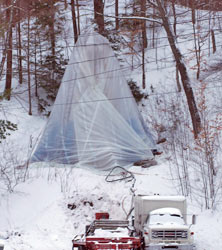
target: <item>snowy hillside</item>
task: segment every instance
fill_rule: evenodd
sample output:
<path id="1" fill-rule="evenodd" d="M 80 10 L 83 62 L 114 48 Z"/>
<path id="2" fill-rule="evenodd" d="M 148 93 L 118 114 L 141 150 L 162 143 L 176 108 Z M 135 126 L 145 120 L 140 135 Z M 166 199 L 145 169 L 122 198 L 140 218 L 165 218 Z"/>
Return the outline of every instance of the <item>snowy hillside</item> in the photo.
<path id="1" fill-rule="evenodd" d="M 104 175 L 99 175 L 80 169 L 66 170 L 54 168 L 55 169 L 30 169 L 28 181 L 16 187 L 14 193 L 10 194 L 6 194 L 1 198 L 0 235 L 5 245 L 5 250 L 27 250 L 31 249 L 35 250 L 71 249 L 71 241 L 75 235 L 84 233 L 85 225 L 90 224 L 94 218 L 94 213 L 98 211 L 108 211 L 113 219 L 124 219 L 130 208 L 131 202 L 131 190 L 132 182 L 118 181 L 120 182 L 106 183 Z M 195 240 L 198 250 L 218 250 L 222 249 L 222 241 L 220 240 L 222 233 L 221 225 L 222 221 L 221 216 L 221 210 L 219 209 L 213 213 L 210 211 L 201 211 L 190 199 L 188 202 L 188 222 L 191 222 L 191 214 L 197 214 L 197 224 L 191 227 L 194 232 Z M 135 189 L 137 194 L 147 194 L 178 195 L 172 181 L 168 166 L 166 163 L 161 163 L 156 166 L 147 169 L 139 167 L 134 167 L 130 168 L 136 178 Z"/>

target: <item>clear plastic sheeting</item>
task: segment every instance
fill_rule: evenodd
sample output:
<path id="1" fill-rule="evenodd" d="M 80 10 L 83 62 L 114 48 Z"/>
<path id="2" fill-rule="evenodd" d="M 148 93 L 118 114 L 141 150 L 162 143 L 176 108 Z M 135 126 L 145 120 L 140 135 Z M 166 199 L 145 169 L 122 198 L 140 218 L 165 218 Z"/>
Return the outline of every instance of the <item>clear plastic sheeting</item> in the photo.
<path id="1" fill-rule="evenodd" d="M 141 160 L 153 159 L 152 149 L 157 148 L 151 135 L 147 129 L 133 97 L 130 89 L 121 71 L 119 64 L 107 39 L 96 33 L 91 33 L 80 36 L 78 41 L 75 46 L 68 64 L 49 119 L 44 131 L 34 152 L 31 158 L 31 162 L 55 162 L 65 164 L 73 164 L 80 163 L 80 165 L 101 170 L 108 170 L 115 166 L 126 166 Z"/>

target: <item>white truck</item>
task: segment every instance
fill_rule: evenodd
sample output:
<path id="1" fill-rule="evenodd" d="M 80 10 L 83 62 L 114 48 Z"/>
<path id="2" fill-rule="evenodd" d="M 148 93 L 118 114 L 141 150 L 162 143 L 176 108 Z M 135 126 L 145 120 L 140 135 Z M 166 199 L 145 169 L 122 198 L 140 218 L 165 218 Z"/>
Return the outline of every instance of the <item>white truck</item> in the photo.
<path id="1" fill-rule="evenodd" d="M 190 231 L 190 226 L 187 225 L 187 209 L 185 196 L 154 196 L 134 195 L 134 221 L 124 220 L 113 220 L 109 218 L 109 213 L 105 212 L 99 212 L 95 214 L 95 219 L 91 224 L 86 226 L 85 235 L 77 236 L 73 239 L 73 250 L 105 250 L 109 249 L 116 250 L 161 250 L 165 249 L 172 250 L 194 250 L 195 246 L 193 243 L 193 232 Z"/>
<path id="2" fill-rule="evenodd" d="M 187 211 L 186 198 L 182 196 L 162 196 L 156 195 L 152 196 L 140 195 L 136 195 L 134 198 L 134 225 L 137 235 L 141 235 L 144 240 L 144 248 L 147 250 L 164 250 L 162 249 L 194 250 L 195 246 L 193 242 L 193 234 L 190 230 L 191 225 L 187 225 Z M 193 225 L 195 222 L 195 216 L 193 216 L 192 223 Z"/>

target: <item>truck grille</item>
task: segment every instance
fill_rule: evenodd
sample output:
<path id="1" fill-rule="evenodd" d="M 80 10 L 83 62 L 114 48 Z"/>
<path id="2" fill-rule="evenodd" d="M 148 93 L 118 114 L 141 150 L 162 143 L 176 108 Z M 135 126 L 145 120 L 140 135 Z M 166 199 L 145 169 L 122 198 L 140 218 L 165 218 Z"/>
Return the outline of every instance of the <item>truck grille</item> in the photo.
<path id="1" fill-rule="evenodd" d="M 160 238 L 164 240 L 168 240 L 172 239 L 172 240 L 180 238 L 178 239 L 187 239 L 188 235 L 188 232 L 184 230 L 176 231 L 178 230 L 169 230 L 171 231 L 167 230 L 166 231 L 164 230 L 153 230 L 152 233 L 152 238 L 160 239 Z"/>

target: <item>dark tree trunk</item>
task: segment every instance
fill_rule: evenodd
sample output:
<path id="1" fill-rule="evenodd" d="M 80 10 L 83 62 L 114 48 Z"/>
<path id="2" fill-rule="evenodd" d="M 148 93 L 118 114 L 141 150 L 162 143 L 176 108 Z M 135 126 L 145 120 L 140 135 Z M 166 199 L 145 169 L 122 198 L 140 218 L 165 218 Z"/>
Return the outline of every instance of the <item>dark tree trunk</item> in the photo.
<path id="1" fill-rule="evenodd" d="M 38 33 L 38 39 L 39 47 L 39 51 L 40 63 L 41 67 L 43 63 L 43 58 L 42 47 L 42 43 L 41 36 L 38 31 L 37 35 Z"/>
<path id="2" fill-rule="evenodd" d="M 80 35 L 80 18 L 79 5 L 79 0 L 76 0 L 77 6 L 77 15 L 78 29 L 78 35 Z"/>
<path id="3" fill-rule="evenodd" d="M 20 5 L 20 1 L 18 1 L 18 22 L 17 26 L 18 36 L 18 61 L 19 77 L 19 82 L 21 85 L 23 81 L 22 66 L 22 52 L 21 35 L 21 27 L 20 22 L 21 16 Z"/>
<path id="4" fill-rule="evenodd" d="M 145 21 L 141 21 L 142 37 L 142 86 L 144 90 L 146 87 L 146 82 L 145 65 L 145 47 L 146 49 L 148 45 L 147 42 L 146 25 L 146 21 L 144 20 Z M 144 17 L 146 16 L 146 0 L 140 0 L 141 10 L 141 16 Z"/>
<path id="5" fill-rule="evenodd" d="M 67 1 L 68 0 L 64 0 L 64 7 L 66 10 L 68 6 Z"/>
<path id="6" fill-rule="evenodd" d="M 55 52 L 55 30 L 54 26 L 55 20 L 55 13 L 54 4 L 54 0 L 50 0 L 50 15 L 49 20 L 50 18 L 49 23 L 49 29 L 51 45 L 52 62 L 52 66 L 53 74 L 54 74 L 56 67 L 56 62 L 55 57 L 56 59 Z M 54 77 L 53 78 L 54 80 Z"/>
<path id="7" fill-rule="evenodd" d="M 116 30 L 120 29 L 119 28 L 119 19 L 117 18 L 119 14 L 119 0 L 115 0 L 115 12 L 116 20 L 115 18 L 116 22 Z"/>
<path id="8" fill-rule="evenodd" d="M 10 100 L 11 92 L 10 94 L 11 90 L 12 76 L 12 28 L 11 26 L 9 33 L 9 37 L 7 53 L 7 67 L 6 78 L 5 89 L 5 93 L 7 97 L 8 100 Z"/>
<path id="9" fill-rule="evenodd" d="M 196 22 L 196 8 L 195 4 L 193 0 L 191 0 L 193 1 L 189 0 L 189 5 L 191 6 L 192 14 L 192 23 L 195 24 Z"/>
<path id="10" fill-rule="evenodd" d="M 35 82 L 35 96 L 38 97 L 38 87 L 37 72 L 37 35 L 35 31 L 35 59 L 33 60 L 35 60 L 34 64 L 35 62 L 34 68 Z"/>
<path id="11" fill-rule="evenodd" d="M 213 47 L 213 53 L 217 52 L 216 51 L 216 42 L 215 37 L 214 30 L 211 30 L 212 43 Z"/>
<path id="12" fill-rule="evenodd" d="M 71 5 L 72 19 L 73 25 L 74 39 L 74 43 L 76 43 L 78 39 L 78 35 L 77 24 L 76 20 L 75 5 L 74 0 L 71 0 Z"/>
<path id="13" fill-rule="evenodd" d="M 172 7 L 174 20 L 173 27 L 175 37 L 177 34 L 176 26 L 177 22 L 177 19 L 175 5 L 175 0 L 172 0 Z"/>
<path id="14" fill-rule="evenodd" d="M 141 23 L 142 27 L 142 34 L 143 44 L 143 48 L 147 48 L 147 37 L 146 26 L 146 22 L 145 20 L 140 22 L 143 22 Z M 141 16 L 144 17 L 146 16 L 146 0 L 140 0 L 141 2 Z"/>
<path id="15" fill-rule="evenodd" d="M 144 90 L 146 87 L 146 82 L 145 67 L 145 50 L 143 44 L 142 47 L 142 86 Z"/>
<path id="16" fill-rule="evenodd" d="M 9 27 L 7 30 L 7 32 L 5 40 L 4 47 L 2 55 L 2 58 L 0 66 L 0 79 L 2 78 L 3 70 L 4 72 L 4 67 L 7 55 L 7 49 L 8 45 L 9 35 L 10 26 Z M 5 17 L 6 23 L 8 23 L 10 25 L 9 21 L 10 18 L 8 18 L 8 11 L 10 10 L 7 10 L 6 13 L 6 19 Z M 11 3 L 9 2 L 6 0 L 5 1 L 5 5 L 7 6 Z"/>
<path id="17" fill-rule="evenodd" d="M 30 10 L 28 5 L 28 32 L 27 37 L 28 35 L 27 42 L 27 65 L 28 81 L 28 88 L 29 104 L 29 115 L 32 115 L 32 111 L 31 94 L 31 85 L 30 68 Z"/>
<path id="18" fill-rule="evenodd" d="M 162 20 L 163 25 L 167 34 L 168 40 L 173 54 L 176 61 L 177 66 L 180 73 L 181 77 L 182 84 L 184 89 L 187 100 L 188 105 L 193 127 L 194 137 L 197 138 L 199 133 L 201 129 L 201 121 L 196 104 L 192 88 L 190 84 L 190 80 L 187 71 L 185 64 L 183 62 L 182 56 L 179 50 L 176 46 L 175 42 L 175 38 L 171 31 L 169 22 L 164 8 L 160 0 L 155 0 L 157 1 L 159 13 Z"/>
<path id="19" fill-rule="evenodd" d="M 11 95 L 10 91 L 11 93 L 12 75 L 12 14 L 13 8 L 8 8 L 6 12 L 6 22 L 7 22 L 9 26 L 7 44 L 6 43 L 7 53 L 7 66 L 5 88 L 5 94 L 8 100 L 10 100 Z M 10 6 L 10 2 L 12 1 L 7 1 L 7 6 Z"/>
<path id="20" fill-rule="evenodd" d="M 200 69 L 200 46 L 198 49 L 198 43 L 199 43 L 198 41 L 199 39 L 196 34 L 195 19 L 195 17 L 193 20 L 193 16 L 192 14 L 192 19 L 193 33 L 194 41 L 195 51 L 197 66 L 197 71 L 196 75 L 197 79 L 199 79 Z"/>
<path id="21" fill-rule="evenodd" d="M 103 0 L 94 0 L 94 17 L 96 22 L 98 26 L 99 33 L 102 34 L 104 33 L 104 5 Z"/>

